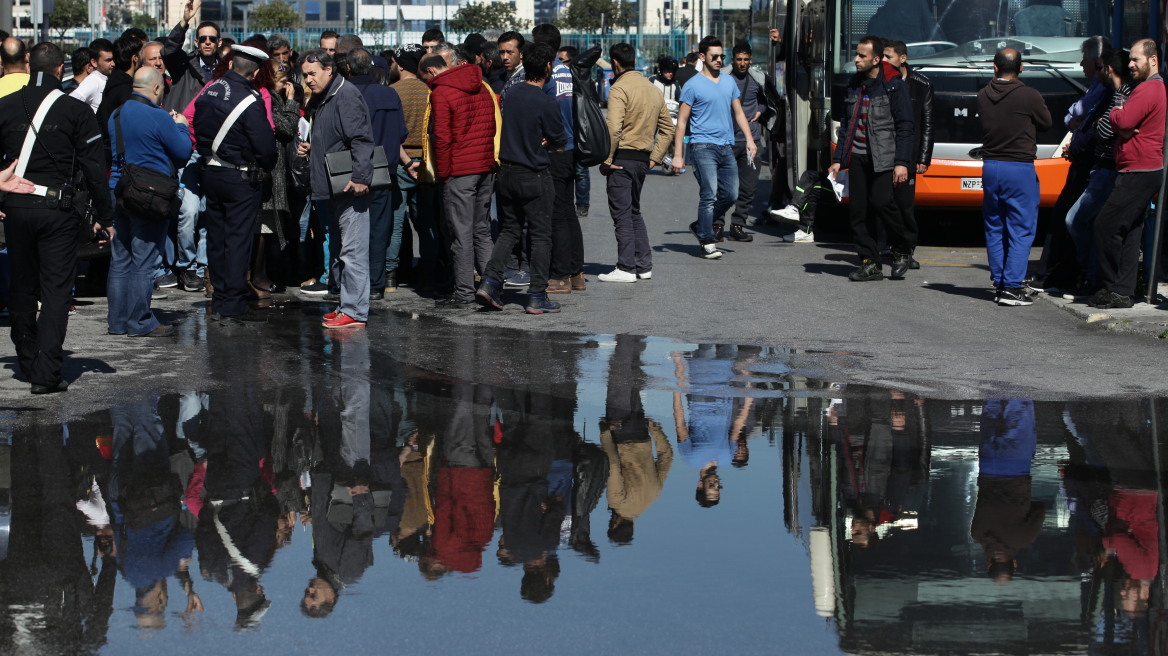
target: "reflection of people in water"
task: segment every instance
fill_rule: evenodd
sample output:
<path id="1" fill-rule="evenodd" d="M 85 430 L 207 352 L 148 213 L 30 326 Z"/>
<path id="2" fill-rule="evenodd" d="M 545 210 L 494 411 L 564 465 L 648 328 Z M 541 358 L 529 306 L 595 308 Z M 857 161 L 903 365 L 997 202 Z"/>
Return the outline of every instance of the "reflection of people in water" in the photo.
<path id="1" fill-rule="evenodd" d="M 1031 498 L 1031 464 L 1038 445 L 1033 401 L 1016 400 L 987 400 L 983 405 L 980 427 L 978 494 L 971 530 L 972 538 L 982 546 L 986 554 L 988 575 L 996 581 L 1004 582 L 1012 579 L 1017 567 L 1016 553 L 1037 540 L 1045 515 L 1045 505 Z"/>
<path id="2" fill-rule="evenodd" d="M 611 514 L 608 531 L 608 538 L 619 545 L 629 543 L 633 540 L 634 520 L 654 503 L 660 494 L 673 460 L 673 451 L 665 434 L 657 422 L 646 419 L 640 396 L 646 382 L 639 358 L 645 347 L 643 338 L 618 334 L 616 346 L 610 361 L 604 419 L 600 422 L 600 442 L 609 461 L 607 499 Z"/>
<path id="3" fill-rule="evenodd" d="M 727 386 L 733 378 L 744 373 L 752 358 L 734 345 L 701 344 L 683 360 L 681 353 L 674 353 L 675 374 L 679 387 L 695 390 L 685 394 L 688 403 L 683 404 L 682 392 L 674 392 L 673 412 L 679 452 L 699 474 L 694 496 L 702 508 L 712 507 L 720 502 L 722 486 L 719 470 L 732 464 L 737 456 L 740 465 L 745 463 L 748 453 L 739 448 L 739 439 L 745 440 L 747 421 L 753 405 L 753 398 L 739 398 L 731 396 L 714 396 L 699 392 L 705 388 Z"/>
<path id="4" fill-rule="evenodd" d="M 922 401 L 909 401 L 901 391 L 874 390 L 867 392 L 853 390 L 853 394 L 829 409 L 829 426 L 839 442 L 845 475 L 843 493 L 852 513 L 851 538 L 853 547 L 864 549 L 872 547 L 878 540 L 877 527 L 900 518 L 909 488 L 924 478 L 921 460 L 923 438 L 914 406 Z"/>

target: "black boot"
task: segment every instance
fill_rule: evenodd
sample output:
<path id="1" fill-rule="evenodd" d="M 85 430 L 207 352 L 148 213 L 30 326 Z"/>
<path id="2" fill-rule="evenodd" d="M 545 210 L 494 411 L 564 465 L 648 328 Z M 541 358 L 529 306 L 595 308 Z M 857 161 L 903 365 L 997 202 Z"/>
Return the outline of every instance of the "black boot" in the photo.
<path id="1" fill-rule="evenodd" d="M 859 267 L 848 276 L 850 280 L 859 282 L 881 280 L 884 278 L 881 266 L 878 261 L 869 259 L 864 259 Z"/>
<path id="2" fill-rule="evenodd" d="M 894 251 L 890 274 L 890 277 L 895 280 L 903 279 L 911 265 L 911 256 Z"/>
<path id="3" fill-rule="evenodd" d="M 502 282 L 492 278 L 484 277 L 475 295 L 475 299 L 480 305 L 498 310 L 503 310 L 503 304 L 501 296 L 503 286 Z"/>
<path id="4" fill-rule="evenodd" d="M 530 295 L 528 301 L 525 311 L 530 314 L 556 313 L 560 312 L 560 304 L 549 300 L 546 293 L 536 293 Z"/>
<path id="5" fill-rule="evenodd" d="M 386 280 L 384 290 L 385 293 L 397 292 L 397 271 L 386 271 Z"/>

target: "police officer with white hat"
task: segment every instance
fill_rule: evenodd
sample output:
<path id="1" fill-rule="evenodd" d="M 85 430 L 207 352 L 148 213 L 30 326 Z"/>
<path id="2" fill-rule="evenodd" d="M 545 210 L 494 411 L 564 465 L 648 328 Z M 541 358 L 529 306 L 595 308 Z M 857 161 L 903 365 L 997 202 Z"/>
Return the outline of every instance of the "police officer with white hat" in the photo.
<path id="1" fill-rule="evenodd" d="M 268 55 L 262 49 L 236 44 L 233 48 L 228 72 L 204 88 L 195 101 L 194 127 L 197 150 L 204 166 L 202 187 L 206 196 L 206 209 L 203 214 L 208 240 L 208 267 L 213 289 L 211 305 L 213 315 L 222 325 L 262 323 L 263 316 L 250 309 L 247 303 L 247 273 L 250 262 L 255 224 L 261 206 L 267 174 L 277 162 L 277 143 L 259 94 L 250 84 L 260 66 L 267 65 Z"/>

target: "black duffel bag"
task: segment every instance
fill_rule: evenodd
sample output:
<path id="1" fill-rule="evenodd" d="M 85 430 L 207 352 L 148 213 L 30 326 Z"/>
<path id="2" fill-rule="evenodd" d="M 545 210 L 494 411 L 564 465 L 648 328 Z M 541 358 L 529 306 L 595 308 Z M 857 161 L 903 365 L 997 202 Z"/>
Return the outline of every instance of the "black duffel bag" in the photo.
<path id="1" fill-rule="evenodd" d="M 149 221 L 166 222 L 178 216 L 181 202 L 178 196 L 179 183 L 175 176 L 163 174 L 149 168 L 132 164 L 125 164 L 126 153 L 122 136 L 119 108 L 114 114 L 115 132 L 118 154 L 122 162 L 120 178 L 115 188 L 115 195 L 118 205 L 133 216 Z"/>

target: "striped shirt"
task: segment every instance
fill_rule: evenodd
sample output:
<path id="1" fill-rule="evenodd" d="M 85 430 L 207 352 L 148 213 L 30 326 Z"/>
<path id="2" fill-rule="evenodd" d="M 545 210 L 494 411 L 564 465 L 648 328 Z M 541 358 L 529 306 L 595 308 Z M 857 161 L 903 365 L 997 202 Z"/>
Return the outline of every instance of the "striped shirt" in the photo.
<path id="1" fill-rule="evenodd" d="M 425 118 L 429 96 L 429 87 L 419 79 L 403 79 L 390 86 L 399 94 L 408 133 L 407 142 L 402 147 L 411 158 L 422 157 L 423 149 L 423 141 L 428 134 Z"/>

